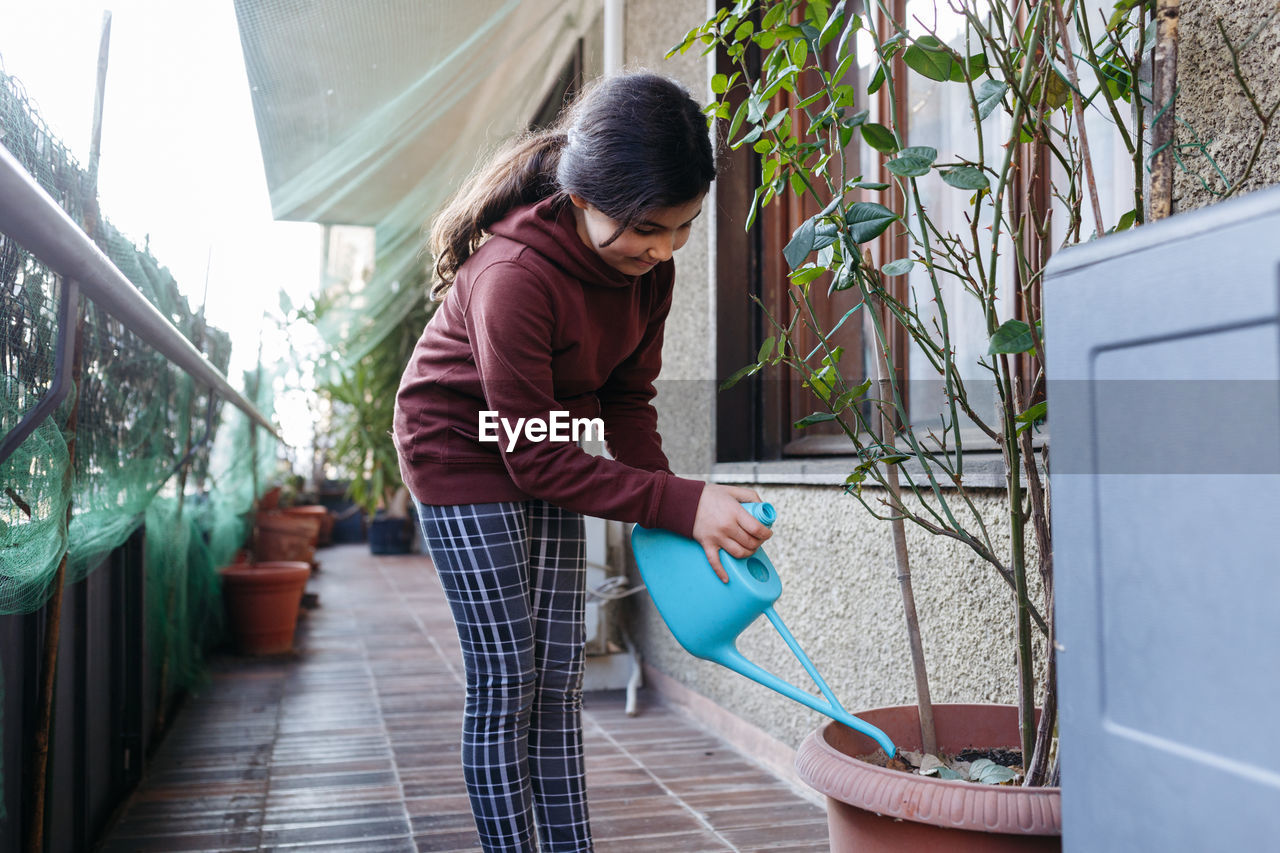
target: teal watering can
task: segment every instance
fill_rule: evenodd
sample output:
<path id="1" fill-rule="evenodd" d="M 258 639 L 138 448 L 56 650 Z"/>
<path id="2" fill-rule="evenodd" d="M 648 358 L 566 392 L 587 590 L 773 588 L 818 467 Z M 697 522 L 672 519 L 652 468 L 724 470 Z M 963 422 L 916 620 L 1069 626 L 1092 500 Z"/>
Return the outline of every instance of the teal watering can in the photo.
<path id="1" fill-rule="evenodd" d="M 669 531 L 648 529 L 636 524 L 630 537 L 636 562 L 653 602 L 677 641 L 692 655 L 723 665 L 874 739 L 891 758 L 897 749 L 884 732 L 850 714 L 836 698 L 772 606 L 782 593 L 779 575 L 762 548 L 746 559 L 737 559 L 720 550 L 720 560 L 729 577 L 728 583 L 721 582 L 714 572 L 700 543 Z M 744 657 L 736 647 L 736 639 L 762 613 L 769 619 L 824 695 L 826 702 L 772 674 Z M 742 506 L 764 525 L 772 527 L 777 514 L 769 503 L 747 503 Z"/>

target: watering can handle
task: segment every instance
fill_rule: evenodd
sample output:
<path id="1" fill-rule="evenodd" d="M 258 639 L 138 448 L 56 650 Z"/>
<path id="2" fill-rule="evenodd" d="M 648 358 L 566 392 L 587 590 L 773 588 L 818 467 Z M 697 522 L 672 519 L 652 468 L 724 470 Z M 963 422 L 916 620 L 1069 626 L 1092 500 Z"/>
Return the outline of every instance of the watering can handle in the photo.
<path id="1" fill-rule="evenodd" d="M 716 661 L 871 738 L 891 757 L 896 754 L 896 747 L 888 736 L 878 728 L 858 718 L 847 711 L 836 698 L 772 607 L 767 607 L 765 613 L 795 654 L 824 695 L 825 702 L 784 680 L 749 660 L 734 647 L 720 650 Z"/>

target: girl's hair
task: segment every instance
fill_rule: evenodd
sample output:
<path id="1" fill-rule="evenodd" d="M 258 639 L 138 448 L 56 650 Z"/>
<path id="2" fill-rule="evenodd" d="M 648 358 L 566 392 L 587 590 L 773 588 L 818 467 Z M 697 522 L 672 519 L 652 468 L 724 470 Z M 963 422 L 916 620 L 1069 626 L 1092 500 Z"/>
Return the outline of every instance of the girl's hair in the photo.
<path id="1" fill-rule="evenodd" d="M 557 195 L 577 194 L 621 226 L 609 241 L 654 209 L 685 204 L 708 190 L 717 170 L 708 127 L 698 105 L 680 84 L 649 72 L 608 77 L 587 90 L 546 130 L 524 134 L 506 145 L 481 167 L 436 217 L 429 233 L 436 280 L 431 298 L 443 299 L 463 262 L 479 247 L 489 228 L 516 207 Z"/>

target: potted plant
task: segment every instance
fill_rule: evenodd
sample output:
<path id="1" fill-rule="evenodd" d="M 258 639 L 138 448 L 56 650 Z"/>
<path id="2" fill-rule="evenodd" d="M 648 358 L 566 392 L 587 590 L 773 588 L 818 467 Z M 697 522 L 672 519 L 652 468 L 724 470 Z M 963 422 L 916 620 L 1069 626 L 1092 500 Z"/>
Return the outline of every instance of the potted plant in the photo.
<path id="1" fill-rule="evenodd" d="M 399 380 L 413 343 L 426 320 L 416 313 L 394 337 L 403 338 L 407 346 L 388 345 L 376 348 L 330 380 L 321 384 L 318 390 L 330 401 L 333 444 L 328 451 L 328 463 L 350 482 L 348 495 L 369 517 L 369 540 L 371 552 L 377 554 L 409 553 L 413 539 L 413 524 L 409 494 L 400 477 L 398 458 L 389 429 Z M 420 322 L 412 337 L 407 323 Z"/>
<path id="2" fill-rule="evenodd" d="M 726 381 L 725 387 L 772 367 L 797 374 L 820 407 L 794 426 L 833 428 L 856 459 L 844 488 L 865 510 L 888 522 L 894 540 L 918 697 L 917 707 L 866 710 L 857 715 L 888 732 L 902 748 L 895 767 L 869 740 L 833 722 L 806 738 L 796 760 L 802 776 L 828 797 L 833 849 L 1056 849 L 1059 844 L 1052 606 L 1052 556 L 1043 444 L 1037 453 L 1037 433 L 1046 418 L 1038 286 L 1051 247 L 1143 222 L 1144 135 L 1125 131 L 1126 123 L 1144 127 L 1152 106 L 1136 82 L 1145 50 L 1146 6 L 1122 0 L 1108 19 L 1092 22 L 1057 3 L 1034 0 L 1015 9 L 963 0 L 907 21 L 904 2 L 871 7 L 815 0 L 744 1 L 721 9 L 671 51 L 721 51 L 708 116 L 723 123 L 731 148 L 753 148 L 761 168 L 747 227 L 780 198 L 804 212 L 783 252 L 788 275 L 778 292 L 755 295 L 767 323 L 757 358 Z M 932 706 L 905 542 L 906 523 L 965 544 L 1010 586 L 1017 649 L 1017 706 Z M 1113 117 L 1112 138 L 1092 142 L 1123 149 L 1136 174 L 1132 210 L 1104 224 L 1083 118 L 1085 108 Z M 965 141 L 944 153 L 909 130 L 905 88 L 921 83 L 958 107 Z M 964 473 L 975 443 L 998 449 L 1004 474 L 1002 519 L 984 518 Z M 904 385 L 907 352 L 935 376 L 937 408 L 912 407 Z M 967 362 L 960 356 L 959 313 L 975 316 L 985 352 Z M 845 323 L 865 329 L 867 364 L 840 346 Z M 861 297 L 839 317 L 819 305 L 845 291 Z"/>

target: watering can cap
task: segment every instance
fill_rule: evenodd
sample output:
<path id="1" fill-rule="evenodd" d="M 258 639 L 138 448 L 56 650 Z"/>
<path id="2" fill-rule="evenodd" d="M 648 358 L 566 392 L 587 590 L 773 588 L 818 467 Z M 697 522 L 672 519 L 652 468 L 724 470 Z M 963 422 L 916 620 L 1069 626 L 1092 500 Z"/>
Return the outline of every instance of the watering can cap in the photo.
<path id="1" fill-rule="evenodd" d="M 777 514 L 772 504 L 766 502 L 744 503 L 743 505 L 744 509 L 751 513 L 756 519 L 766 526 L 771 527 L 776 520 Z"/>

